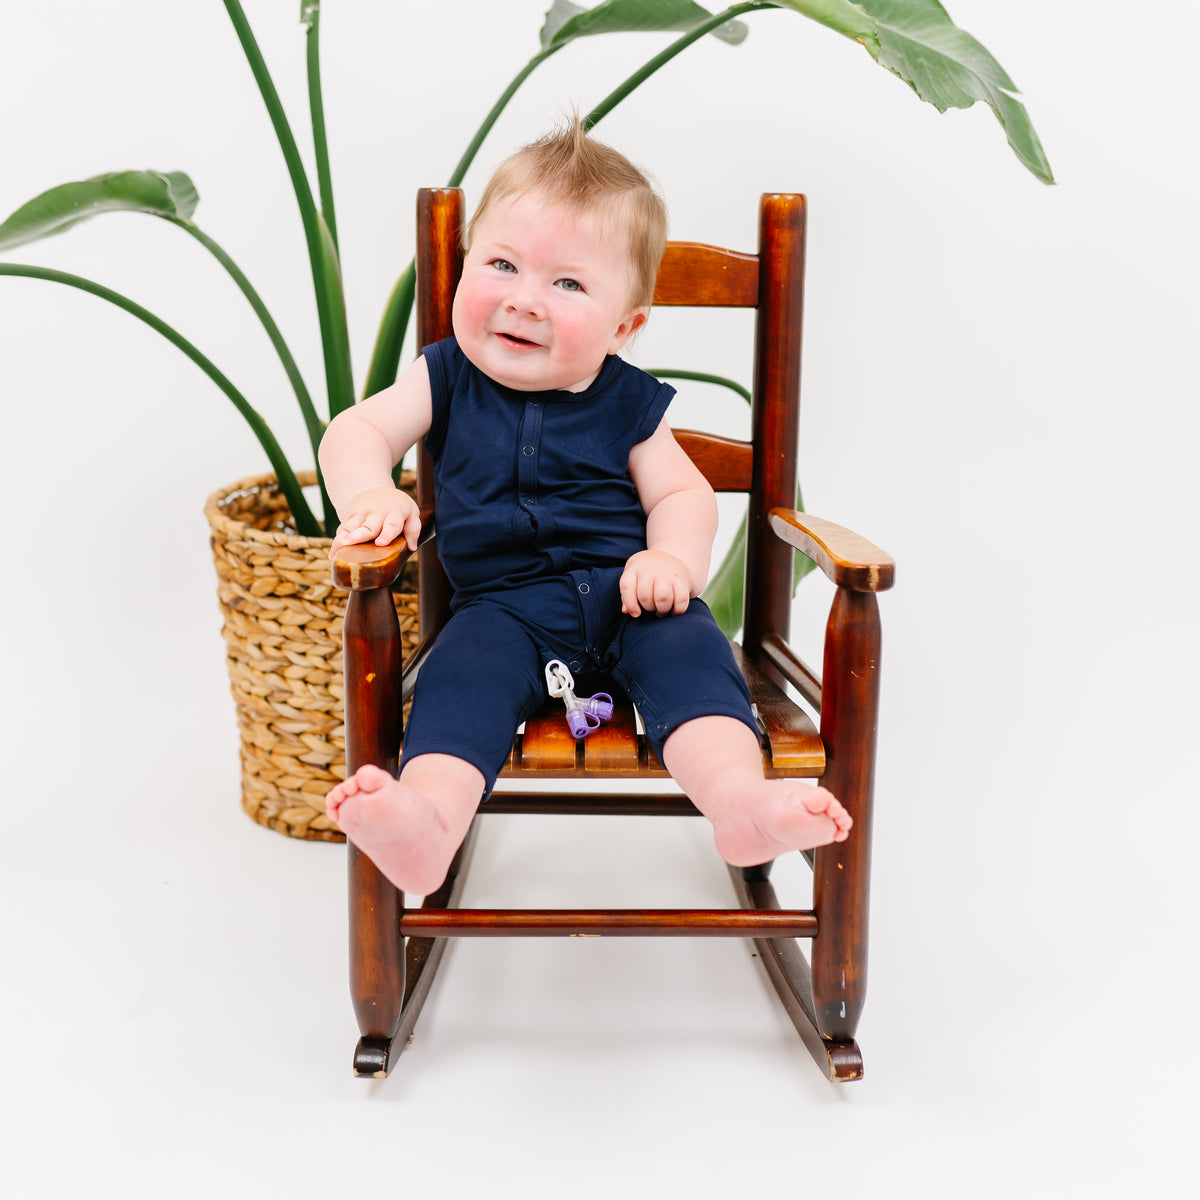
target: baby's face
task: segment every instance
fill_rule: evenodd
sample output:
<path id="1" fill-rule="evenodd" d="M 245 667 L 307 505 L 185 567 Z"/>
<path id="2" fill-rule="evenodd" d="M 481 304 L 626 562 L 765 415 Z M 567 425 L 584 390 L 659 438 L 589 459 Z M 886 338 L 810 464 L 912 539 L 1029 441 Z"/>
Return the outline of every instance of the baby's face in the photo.
<path id="1" fill-rule="evenodd" d="M 461 350 L 474 365 L 500 384 L 519 390 L 583 390 L 595 379 L 607 355 L 615 352 L 645 320 L 649 310 L 630 305 L 631 275 L 625 239 L 586 214 L 574 216 L 548 206 L 536 191 L 507 199 L 492 207 L 476 225 L 453 305 L 452 322 Z"/>

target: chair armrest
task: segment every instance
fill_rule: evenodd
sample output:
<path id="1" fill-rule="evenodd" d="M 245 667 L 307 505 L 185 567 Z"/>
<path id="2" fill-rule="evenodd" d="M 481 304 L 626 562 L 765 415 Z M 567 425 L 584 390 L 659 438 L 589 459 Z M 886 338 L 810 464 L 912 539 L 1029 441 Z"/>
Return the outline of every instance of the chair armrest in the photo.
<path id="1" fill-rule="evenodd" d="M 332 578 L 335 585 L 346 590 L 367 590 L 389 587 L 400 574 L 402 568 L 412 553 L 404 540 L 400 539 L 383 547 L 372 543 L 346 545 L 340 548 L 332 561 Z"/>
<path id="2" fill-rule="evenodd" d="M 875 592 L 890 589 L 894 580 L 894 561 L 889 555 L 862 537 L 840 526 L 809 514 L 783 508 L 773 508 L 768 515 L 770 526 L 777 536 L 812 559 L 837 586 L 854 591 Z"/>
<path id="3" fill-rule="evenodd" d="M 412 554 L 403 540 L 398 540 L 382 547 L 373 543 L 362 543 L 343 546 L 332 561 L 332 580 L 335 586 L 349 590 L 370 590 L 390 586 L 399 577 L 401 570 Z M 418 549 L 436 535 L 436 523 L 434 511 L 429 510 L 421 513 L 422 524 L 417 543 Z"/>

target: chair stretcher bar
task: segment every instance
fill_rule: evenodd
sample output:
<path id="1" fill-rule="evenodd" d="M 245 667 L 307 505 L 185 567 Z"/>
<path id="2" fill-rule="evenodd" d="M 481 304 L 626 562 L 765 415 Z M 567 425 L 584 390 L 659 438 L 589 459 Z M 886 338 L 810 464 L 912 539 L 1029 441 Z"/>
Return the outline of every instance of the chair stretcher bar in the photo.
<path id="1" fill-rule="evenodd" d="M 773 938 L 816 937 L 818 920 L 812 911 L 714 910 L 519 910 L 419 909 L 405 911 L 400 928 L 404 937 L 575 936 L 650 936 L 663 935 L 705 937 Z"/>

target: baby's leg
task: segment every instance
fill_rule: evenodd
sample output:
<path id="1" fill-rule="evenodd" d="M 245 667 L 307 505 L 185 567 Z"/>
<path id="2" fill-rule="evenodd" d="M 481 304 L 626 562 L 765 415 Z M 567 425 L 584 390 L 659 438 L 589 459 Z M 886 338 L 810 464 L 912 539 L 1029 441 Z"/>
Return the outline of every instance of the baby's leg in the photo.
<path id="1" fill-rule="evenodd" d="M 418 674 L 411 715 L 404 732 L 404 755 L 398 780 L 376 767 L 363 767 L 328 795 L 329 814 L 393 884 L 405 891 L 426 895 L 439 887 L 485 793 L 511 749 L 514 733 L 529 707 L 545 690 L 537 650 L 511 615 L 491 604 L 476 604 L 452 616 Z"/>
<path id="2" fill-rule="evenodd" d="M 472 764 L 445 754 L 426 754 L 412 759 L 404 766 L 399 779 L 375 766 L 366 765 L 330 792 L 325 802 L 330 815 L 358 849 L 362 851 L 398 889 L 425 896 L 440 887 L 483 796 L 486 782 L 482 773 Z"/>
<path id="3" fill-rule="evenodd" d="M 757 738 L 743 722 L 724 716 L 709 716 L 687 721 L 672 733 L 663 746 L 663 763 L 699 810 L 712 822 L 717 850 L 729 864 L 742 867 L 768 862 L 788 851 L 806 849 L 847 839 L 853 820 L 841 804 L 828 790 L 791 780 L 768 780 L 763 776 L 761 754 Z"/>

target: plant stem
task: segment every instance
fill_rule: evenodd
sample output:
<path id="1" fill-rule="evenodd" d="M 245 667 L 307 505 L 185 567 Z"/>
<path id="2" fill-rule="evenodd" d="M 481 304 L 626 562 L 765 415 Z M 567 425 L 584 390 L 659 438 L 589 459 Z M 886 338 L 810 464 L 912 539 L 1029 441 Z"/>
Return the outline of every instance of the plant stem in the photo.
<path id="1" fill-rule="evenodd" d="M 270 461 L 289 504 L 298 532 L 303 536 L 321 536 L 321 530 L 309 508 L 295 475 L 283 452 L 265 421 L 223 373 L 196 347 L 173 328 L 134 301 L 91 280 L 55 270 L 22 264 L 0 263 L 0 274 L 39 279 L 74 287 L 108 301 L 141 320 L 163 336 L 186 355 L 226 394 L 249 424 Z"/>
<path id="2" fill-rule="evenodd" d="M 749 390 L 737 382 L 718 375 L 685 370 L 645 368 L 646 373 L 658 378 L 673 378 L 714 384 L 725 387 L 733 391 L 743 398 L 748 404 L 753 399 Z"/>
<path id="3" fill-rule="evenodd" d="M 363 394 L 369 396 L 389 386 L 396 378 L 403 345 L 415 297 L 415 261 L 409 264 L 394 286 L 381 320 L 371 359 Z"/>
<path id="4" fill-rule="evenodd" d="M 767 0 L 750 0 L 750 2 L 737 4 L 717 14 L 684 34 L 660 53 L 647 62 L 606 97 L 583 119 L 584 128 L 588 129 L 597 123 L 634 90 L 660 68 L 696 41 L 724 23 L 747 12 L 778 7 Z"/>
<path id="5" fill-rule="evenodd" d="M 244 295 L 259 318 L 272 344 L 277 352 L 300 405 L 311 445 L 315 456 L 325 426 L 318 415 L 298 367 L 277 325 L 255 289 L 241 270 L 223 248 L 193 223 L 179 218 L 167 216 L 166 220 L 183 229 L 208 249 L 227 271 Z"/>
<path id="6" fill-rule="evenodd" d="M 484 140 L 513 96 L 534 69 L 568 43 L 561 43 L 546 48 L 534 55 L 514 78 L 486 116 L 451 175 L 446 187 L 456 187 L 460 185 Z"/>
<path id="7" fill-rule="evenodd" d="M 396 377 L 415 295 L 415 262 L 410 262 L 395 284 L 381 320 L 370 362 L 363 395 L 370 395 L 390 385 Z M 446 187 L 458 187 L 484 141 L 510 100 L 534 69 L 568 43 L 562 43 L 544 49 L 533 56 L 516 75 L 485 117 L 450 176 Z"/>
<path id="8" fill-rule="evenodd" d="M 259 317 L 269 338 L 276 350 L 299 403 L 315 462 L 326 425 L 318 415 L 300 371 L 277 325 L 249 280 L 222 247 L 190 221 L 168 216 L 166 220 L 181 227 L 203 244 L 226 269 Z M 323 478 L 318 469 L 318 478 L 325 528 L 331 528 L 337 524 L 336 512 L 325 487 Z"/>
<path id="9" fill-rule="evenodd" d="M 338 246 L 328 149 L 325 127 L 319 56 L 319 30 L 320 18 L 319 9 L 314 9 L 307 28 L 307 71 L 310 108 L 321 210 L 335 248 Z"/>
<path id="10" fill-rule="evenodd" d="M 332 243 L 325 244 L 326 237 L 292 131 L 264 60 L 238 0 L 223 0 L 266 106 L 292 182 L 305 234 L 313 278 L 323 347 L 330 417 L 354 404 L 345 309 Z"/>

